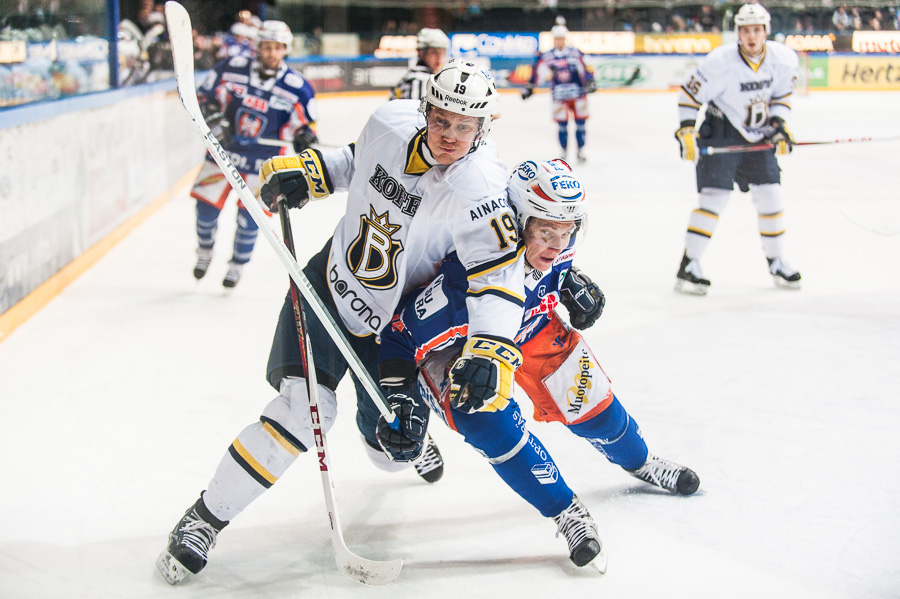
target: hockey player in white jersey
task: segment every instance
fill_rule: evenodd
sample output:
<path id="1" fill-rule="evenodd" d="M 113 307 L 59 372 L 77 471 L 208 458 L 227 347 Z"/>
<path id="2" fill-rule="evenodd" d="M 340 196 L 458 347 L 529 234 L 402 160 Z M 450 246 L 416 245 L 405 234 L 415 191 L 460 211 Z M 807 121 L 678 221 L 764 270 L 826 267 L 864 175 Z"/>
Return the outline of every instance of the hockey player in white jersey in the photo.
<path id="1" fill-rule="evenodd" d="M 336 191 L 348 190 L 346 212 L 326 246 L 308 262 L 303 271 L 365 366 L 377 380 L 377 334 L 387 325 L 402 294 L 429 281 L 446 255 L 456 250 L 467 271 L 469 283 L 469 338 L 517 353 L 513 340 L 518 329 L 525 295 L 522 268 L 514 268 L 522 251 L 506 194 L 506 167 L 497 157 L 494 145 L 486 139 L 499 99 L 492 75 L 470 62 L 454 61 L 431 77 L 424 101 L 389 101 L 373 113 L 354 145 L 326 154 L 310 149 L 297 156 L 272 158 L 262 165 L 260 197 L 273 208 L 280 197 L 291 207 L 300 208 L 309 200 L 323 200 Z M 269 358 L 267 380 L 280 392 L 264 409 L 260 419 L 241 431 L 224 455 L 210 483 L 170 533 L 168 545 L 156 561 L 161 574 L 172 584 L 203 568 L 220 530 L 283 475 L 296 458 L 314 445 L 300 351 L 290 293 L 282 307 Z M 327 433 L 336 416 L 336 388 L 349 366 L 312 310 L 306 305 L 308 332 L 315 360 L 322 427 Z M 463 385 L 486 366 L 505 380 L 511 378 L 515 363 L 489 360 L 469 351 L 454 380 Z M 361 386 L 357 385 L 357 421 L 368 445 L 379 447 L 375 433 L 380 413 Z M 473 405 L 487 404 L 497 396 L 496 390 L 484 389 L 470 398 Z"/>
<path id="2" fill-rule="evenodd" d="M 760 4 L 748 4 L 741 7 L 734 19 L 738 42 L 714 48 L 680 88 L 679 97 L 680 128 L 675 133 L 683 160 L 697 161 L 696 171 L 699 206 L 690 216 L 686 235 L 684 256 L 676 278 L 676 290 L 690 294 L 705 295 L 711 282 L 703 276 L 699 261 L 706 248 L 735 183 L 741 191 L 749 191 L 758 214 L 758 226 L 769 270 L 777 286 L 790 289 L 799 289 L 801 276 L 783 259 L 784 231 L 784 204 L 776 155 L 785 155 L 791 151 L 793 139 L 785 123 L 791 112 L 791 96 L 794 90 L 798 69 L 797 53 L 780 43 L 766 40 L 770 30 L 770 15 Z M 774 144 L 776 150 L 713 154 L 701 152 L 704 148 L 737 145 L 750 145 L 766 141 Z M 704 103 L 707 107 L 702 127 L 695 128 L 698 111 Z"/>
<path id="3" fill-rule="evenodd" d="M 450 40 L 442 30 L 433 28 L 422 28 L 417 35 L 417 61 L 391 91 L 391 99 L 407 99 L 420 100 L 425 96 L 426 88 L 430 76 L 438 71 L 444 65 L 450 45 Z"/>

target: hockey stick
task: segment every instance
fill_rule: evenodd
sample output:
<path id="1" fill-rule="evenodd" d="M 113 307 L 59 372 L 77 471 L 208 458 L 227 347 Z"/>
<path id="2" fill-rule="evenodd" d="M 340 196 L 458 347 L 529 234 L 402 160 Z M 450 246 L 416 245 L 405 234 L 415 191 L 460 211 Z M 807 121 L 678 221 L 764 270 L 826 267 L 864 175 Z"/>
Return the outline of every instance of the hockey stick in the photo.
<path id="1" fill-rule="evenodd" d="M 178 2 L 171 0 L 165 6 L 166 17 L 172 48 L 178 94 L 186 110 L 211 154 L 258 226 L 264 237 L 276 252 L 293 281 L 346 359 L 351 369 L 360 381 L 385 419 L 394 427 L 399 424 L 377 387 L 305 276 L 291 252 L 272 229 L 259 202 L 249 190 L 242 177 L 210 130 L 202 116 L 194 88 L 194 72 L 190 16 Z M 358 567 L 358 562 L 350 561 L 341 571 L 351 577 L 367 584 L 385 584 L 395 579 L 398 569 L 396 562 L 367 562 L 368 570 Z M 353 555 L 344 547 L 341 554 L 345 559 Z M 343 540 L 333 536 L 333 541 Z M 340 549 L 336 547 L 336 558 Z"/>
<path id="2" fill-rule="evenodd" d="M 706 147 L 700 148 L 700 155 L 709 155 L 739 153 L 769 150 L 775 148 L 774 144 L 768 143 L 761 144 L 725 146 L 721 147 Z M 900 136 L 893 136 L 891 137 L 878 138 L 866 137 L 839 139 L 827 141 L 799 142 L 792 143 L 792 146 L 800 146 L 827 145 L 845 143 L 896 141 L 900 140 Z"/>
<path id="3" fill-rule="evenodd" d="M 293 149 L 293 141 L 285 140 L 266 138 L 258 138 L 254 139 L 250 139 L 247 141 L 265 146 L 280 147 L 290 148 Z M 308 146 L 322 150 L 331 150 L 340 148 L 345 146 L 339 146 L 337 145 L 317 143 Z"/>
<path id="4" fill-rule="evenodd" d="M 386 561 L 373 561 L 359 556 L 351 552 L 344 541 L 334 493 L 334 487 L 330 472 L 330 465 L 327 454 L 327 444 L 320 417 L 315 367 L 308 332 L 304 310 L 300 300 L 300 291 L 293 279 L 289 279 L 291 296 L 301 351 L 303 372 L 306 383 L 312 426 L 317 450 L 322 481 L 332 534 L 332 545 L 336 563 L 339 570 L 350 578 L 369 585 L 385 585 L 394 581 L 398 576 L 403 563 L 401 559 Z M 295 256 L 292 230 L 287 206 L 282 202 L 279 207 L 279 211 L 284 243 L 290 253 Z"/>

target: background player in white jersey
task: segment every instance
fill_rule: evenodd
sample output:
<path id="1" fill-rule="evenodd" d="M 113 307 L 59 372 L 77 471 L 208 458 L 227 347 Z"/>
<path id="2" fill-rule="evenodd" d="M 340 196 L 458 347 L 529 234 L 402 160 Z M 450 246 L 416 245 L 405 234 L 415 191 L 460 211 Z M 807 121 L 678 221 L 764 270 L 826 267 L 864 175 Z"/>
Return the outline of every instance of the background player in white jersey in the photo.
<path id="1" fill-rule="evenodd" d="M 526 299 L 524 314 L 516 341 L 522 347 L 523 361 L 514 378 L 533 401 L 535 420 L 560 422 L 635 477 L 679 495 L 690 495 L 697 490 L 700 481 L 692 470 L 650 454 L 637 425 L 613 393 L 608 379 L 579 332 L 566 325 L 554 311 L 560 301 L 567 309 L 574 328 L 586 329 L 600 317 L 605 300 L 597 285 L 572 265 L 576 237 L 581 241 L 586 231 L 587 204 L 583 187 L 564 160 L 544 162 L 525 161 L 513 171 L 508 192 L 516 213 L 525 249 L 524 263 Z M 447 375 L 467 337 L 466 281 L 465 270 L 452 253 L 429 285 L 403 298 L 390 325 L 381 335 L 380 364 L 381 383 L 395 411 L 411 414 L 412 427 L 395 431 L 381 418 L 378 429 L 379 443 L 394 460 L 412 460 L 422 448 L 430 408 L 488 459 L 499 476 L 517 493 L 547 517 L 554 518 L 569 542 L 570 558 L 580 567 L 595 557 L 601 548 L 594 522 L 558 472 L 557 466 L 539 439 L 528 431 L 516 400 L 491 403 L 486 409 L 474 410 L 459 402 L 460 392 Z"/>
<path id="2" fill-rule="evenodd" d="M 197 93 L 201 109 L 210 128 L 254 193 L 259 189 L 257 173 L 265 160 L 284 151 L 283 148 L 258 143 L 259 138 L 292 141 L 296 152 L 301 151 L 317 140 L 312 127 L 317 117 L 313 88 L 299 73 L 285 64 L 284 59 L 293 39 L 290 29 L 282 21 L 266 21 L 258 33 L 258 55 L 254 60 L 240 55 L 219 62 Z M 205 276 L 212 258 L 219 215 L 231 191 L 231 187 L 211 156 L 208 154 L 190 195 L 197 200 L 198 259 L 194 269 L 194 277 L 201 280 Z M 239 280 L 244 266 L 250 259 L 258 233 L 258 226 L 239 201 L 232 259 L 222 284 L 228 288 L 234 287 Z"/>
<path id="3" fill-rule="evenodd" d="M 703 276 L 699 261 L 706 248 L 735 183 L 741 191 L 749 191 L 758 214 L 758 225 L 770 273 L 778 287 L 799 289 L 801 275 L 783 260 L 784 206 L 780 181 L 780 169 L 775 156 L 790 153 L 793 141 L 785 122 L 791 111 L 791 98 L 797 77 L 798 61 L 796 53 L 784 45 L 767 39 L 770 29 L 770 15 L 760 4 L 748 4 L 741 7 L 734 19 L 739 42 L 714 48 L 681 88 L 679 94 L 680 127 L 676 133 L 683 159 L 693 161 L 699 156 L 696 171 L 699 206 L 690 216 L 685 243 L 685 251 L 676 280 L 676 289 L 685 293 L 705 295 L 711 282 Z M 775 145 L 775 151 L 761 151 L 707 155 L 700 152 L 701 148 L 753 144 L 766 140 Z M 697 113 L 703 104 L 707 105 L 705 119 L 698 132 L 696 128 Z"/>
<path id="4" fill-rule="evenodd" d="M 433 28 L 424 28 L 417 33 L 417 63 L 411 67 L 404 77 L 391 91 L 391 99 L 406 99 L 421 100 L 425 95 L 426 86 L 430 76 L 438 71 L 444 65 L 451 41 L 442 30 Z"/>
<path id="5" fill-rule="evenodd" d="M 377 335 L 386 326 L 403 294 L 429 281 L 445 256 L 456 249 L 469 274 L 469 342 L 454 380 L 463 386 L 484 369 L 501 379 L 511 379 L 513 365 L 478 355 L 477 347 L 484 344 L 518 353 L 514 342 L 523 303 L 522 270 L 513 267 L 520 255 L 517 233 L 506 195 L 506 169 L 486 136 L 499 99 L 492 75 L 470 62 L 452 61 L 430 79 L 425 101 L 389 101 L 374 112 L 354 144 L 326 155 L 310 148 L 298 156 L 273 158 L 262 165 L 260 197 L 271 206 L 283 196 L 289 207 L 301 207 L 310 199 L 324 199 L 337 190 L 348 190 L 347 209 L 328 244 L 304 268 L 305 275 L 333 315 L 363 364 L 377 380 Z M 280 393 L 264 409 L 259 420 L 241 431 L 227 450 L 206 490 L 176 525 L 156 565 L 171 584 L 203 568 L 219 531 L 282 476 L 298 455 L 314 445 L 300 351 L 290 293 L 280 314 L 269 358 L 266 378 Z M 336 415 L 336 387 L 348 370 L 347 362 L 311 309 L 307 306 L 307 326 L 315 360 L 322 427 L 327 433 Z M 357 388 L 357 422 L 368 443 L 378 447 L 375 433 L 380 412 L 359 384 Z M 493 400 L 497 393 L 491 388 L 472 392 L 471 403 L 480 406 Z"/>
<path id="6" fill-rule="evenodd" d="M 586 121 L 589 117 L 587 94 L 596 90 L 592 72 L 585 65 L 582 52 L 574 47 L 566 46 L 566 37 L 569 32 L 563 23 L 559 23 L 550 30 L 554 40 L 554 48 L 538 56 L 533 64 L 531 79 L 522 92 L 522 99 L 528 99 L 533 93 L 534 87 L 540 83 L 543 74 L 549 69 L 552 100 L 553 119 L 558 125 L 558 137 L 561 148 L 561 158 L 566 159 L 568 143 L 568 122 L 570 117 L 574 120 L 578 162 L 586 159 L 583 149 L 586 142 Z"/>

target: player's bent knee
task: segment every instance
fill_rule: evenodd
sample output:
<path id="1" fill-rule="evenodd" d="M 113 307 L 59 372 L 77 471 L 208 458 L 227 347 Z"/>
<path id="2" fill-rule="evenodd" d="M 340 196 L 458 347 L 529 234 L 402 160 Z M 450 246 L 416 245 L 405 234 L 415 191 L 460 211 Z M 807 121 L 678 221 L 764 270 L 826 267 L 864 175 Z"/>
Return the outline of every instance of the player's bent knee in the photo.
<path id="1" fill-rule="evenodd" d="M 282 380 L 279 395 L 266 406 L 260 420 L 271 427 L 291 444 L 297 444 L 302 452 L 315 447 L 315 443 L 305 379 L 290 377 Z M 328 433 L 335 420 L 337 411 L 335 392 L 322 385 L 317 385 L 319 419 L 324 433 Z"/>
<path id="2" fill-rule="evenodd" d="M 715 214 L 720 215 L 723 211 L 728 202 L 731 191 L 724 189 L 709 187 L 705 187 L 700 191 L 699 198 L 699 207 Z"/>
<path id="3" fill-rule="evenodd" d="M 774 214 L 782 211 L 784 208 L 783 196 L 780 184 L 763 184 L 761 185 L 752 185 L 750 189 L 753 203 L 757 210 L 761 214 Z"/>
<path id="4" fill-rule="evenodd" d="M 512 403 L 506 410 L 495 412 L 477 412 L 473 414 L 463 414 L 453 415 L 457 431 L 464 436 L 465 441 L 487 457 L 494 463 L 501 463 L 513 457 L 527 442 L 528 435 L 518 404 Z"/>

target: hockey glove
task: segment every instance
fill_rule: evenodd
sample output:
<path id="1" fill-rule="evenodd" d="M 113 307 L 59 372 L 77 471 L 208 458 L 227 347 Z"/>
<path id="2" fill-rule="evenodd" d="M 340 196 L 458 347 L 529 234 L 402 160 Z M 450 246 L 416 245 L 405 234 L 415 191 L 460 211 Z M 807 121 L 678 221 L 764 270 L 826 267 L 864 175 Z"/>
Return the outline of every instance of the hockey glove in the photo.
<path id="1" fill-rule="evenodd" d="M 786 125 L 784 119 L 777 117 L 772 117 L 769 124 L 774 130 L 769 134 L 768 139 L 775 147 L 775 155 L 785 155 L 791 153 L 794 142 L 793 137 Z"/>
<path id="2" fill-rule="evenodd" d="M 302 208 L 310 199 L 315 200 L 327 198 L 334 190 L 320 151 L 308 148 L 296 156 L 277 156 L 265 161 L 260 171 L 261 186 L 260 191 L 260 198 L 270 211 L 277 212 L 279 200 L 283 197 L 288 208 Z"/>
<path id="3" fill-rule="evenodd" d="M 231 123 L 223 113 L 220 106 L 217 102 L 205 102 L 201 107 L 201 112 L 213 136 L 223 147 L 228 148 L 232 143 L 234 135 L 233 127 Z"/>
<path id="4" fill-rule="evenodd" d="M 376 430 L 376 438 L 383 451 L 395 462 L 409 462 L 418 459 L 422 454 L 429 416 L 429 408 L 421 400 L 402 392 L 397 392 L 388 396 L 387 401 L 399 424 L 399 430 L 393 430 L 382 414 L 379 418 Z"/>
<path id="5" fill-rule="evenodd" d="M 601 316 L 605 303 L 605 296 L 599 288 L 591 279 L 576 268 L 572 267 L 562 285 L 560 291 L 560 301 L 568 312 L 571 325 L 578 330 L 584 330 L 592 326 Z"/>
<path id="6" fill-rule="evenodd" d="M 512 395 L 514 371 L 522 364 L 522 354 L 518 347 L 508 339 L 476 335 L 469 339 L 464 347 L 462 355 L 456 362 L 450 372 L 451 387 L 449 396 L 451 407 L 469 414 L 480 411 L 501 411 L 506 408 Z"/>
<path id="7" fill-rule="evenodd" d="M 293 140 L 293 147 L 295 152 L 299 154 L 308 148 L 313 144 L 318 143 L 318 139 L 314 130 L 308 126 L 302 126 L 295 134 Z"/>
<path id="8" fill-rule="evenodd" d="M 589 94 L 593 93 L 597 91 L 597 85 L 595 81 L 591 80 L 586 84 L 585 89 L 585 94 Z"/>
<path id="9" fill-rule="evenodd" d="M 681 127 L 676 131 L 675 136 L 680 145 L 680 154 L 682 159 L 688 161 L 694 162 L 698 157 L 697 146 L 697 142 L 698 136 L 693 122 L 687 121 L 683 121 Z"/>
<path id="10" fill-rule="evenodd" d="M 525 85 L 525 86 L 521 93 L 522 99 L 526 100 L 532 96 L 534 92 L 534 88 L 533 84 L 529 83 Z"/>

